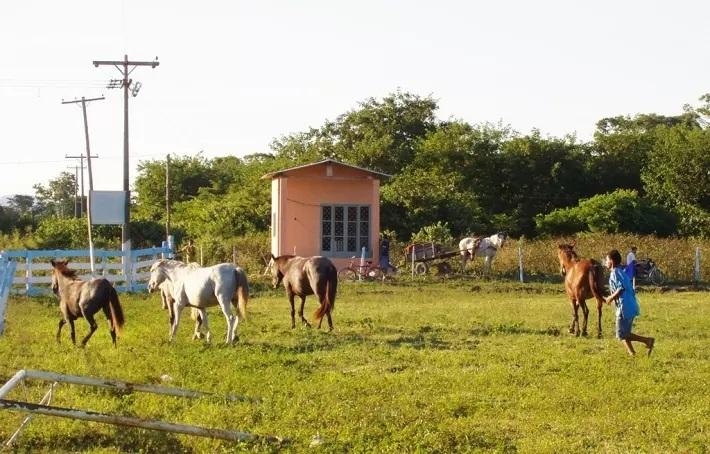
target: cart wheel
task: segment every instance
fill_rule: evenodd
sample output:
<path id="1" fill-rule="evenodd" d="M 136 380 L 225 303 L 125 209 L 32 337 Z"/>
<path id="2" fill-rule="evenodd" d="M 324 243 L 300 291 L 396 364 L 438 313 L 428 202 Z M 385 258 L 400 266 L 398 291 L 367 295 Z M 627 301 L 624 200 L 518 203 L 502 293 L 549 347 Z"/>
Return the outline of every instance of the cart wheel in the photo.
<path id="1" fill-rule="evenodd" d="M 367 275 L 367 280 L 383 281 L 385 277 L 385 273 L 383 271 L 380 267 L 373 267 L 368 270 Z"/>
<path id="2" fill-rule="evenodd" d="M 650 272 L 648 277 L 649 281 L 658 286 L 662 285 L 665 281 L 666 277 L 663 272 L 662 272 L 657 268 L 653 268 Z"/>
<path id="3" fill-rule="evenodd" d="M 425 262 L 416 262 L 414 268 L 415 274 L 422 275 L 427 274 L 429 271 L 429 265 Z"/>
<path id="4" fill-rule="evenodd" d="M 357 280 L 357 274 L 354 269 L 350 268 L 343 268 L 345 269 L 341 269 L 338 273 L 338 276 L 339 280 L 344 281 L 353 281 Z"/>

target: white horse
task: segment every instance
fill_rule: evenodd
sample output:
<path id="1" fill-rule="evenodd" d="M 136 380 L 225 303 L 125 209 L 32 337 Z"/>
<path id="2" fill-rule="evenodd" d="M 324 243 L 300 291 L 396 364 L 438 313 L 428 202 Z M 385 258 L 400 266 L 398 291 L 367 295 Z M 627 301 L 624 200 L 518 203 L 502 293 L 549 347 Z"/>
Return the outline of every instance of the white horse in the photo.
<path id="1" fill-rule="evenodd" d="M 168 310 L 169 316 L 169 320 L 170 332 L 172 332 L 172 327 L 174 320 L 174 315 L 173 304 L 175 300 L 173 296 L 173 286 L 171 281 L 166 279 L 158 287 L 160 291 L 162 307 L 164 310 Z M 207 313 L 205 309 L 193 307 L 191 309 L 191 318 L 196 321 L 193 334 L 193 340 L 202 338 L 201 326 L 204 325 L 207 330 L 207 334 L 211 337 L 208 326 Z M 165 266 L 176 267 L 186 267 L 199 268 L 199 264 L 195 263 L 186 264 L 183 262 L 175 260 L 168 260 Z"/>
<path id="2" fill-rule="evenodd" d="M 484 275 L 490 271 L 492 261 L 496 254 L 498 249 L 502 248 L 507 238 L 506 232 L 500 232 L 485 238 L 479 237 L 468 237 L 464 238 L 458 243 L 462 261 L 462 273 L 465 268 L 467 260 L 472 260 L 476 256 L 485 256 L 484 269 Z"/>
<path id="3" fill-rule="evenodd" d="M 181 311 L 186 306 L 198 308 L 203 310 L 207 307 L 219 305 L 227 321 L 227 344 L 231 344 L 238 339 L 237 329 L 241 318 L 245 318 L 249 292 L 247 279 L 244 270 L 229 263 L 225 263 L 205 268 L 190 265 L 184 266 L 177 266 L 175 261 L 161 260 L 152 265 L 150 270 L 151 276 L 148 285 L 149 292 L 155 291 L 165 280 L 171 281 L 171 290 L 173 301 L 173 314 L 174 318 L 170 335 L 170 342 L 174 339 L 179 323 Z M 203 322 L 207 331 L 207 342 L 212 338 L 204 317 Z M 233 302 L 239 315 L 233 315 L 229 304 Z"/>

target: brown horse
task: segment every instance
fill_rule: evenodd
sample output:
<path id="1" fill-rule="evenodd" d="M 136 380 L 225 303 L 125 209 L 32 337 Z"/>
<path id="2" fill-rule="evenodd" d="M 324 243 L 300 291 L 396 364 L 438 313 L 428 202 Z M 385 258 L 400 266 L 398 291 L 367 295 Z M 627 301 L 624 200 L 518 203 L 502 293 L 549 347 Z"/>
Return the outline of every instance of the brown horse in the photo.
<path id="1" fill-rule="evenodd" d="M 602 265 L 593 259 L 580 259 L 574 250 L 574 244 L 559 244 L 558 249 L 558 256 L 561 268 L 561 273 L 565 278 L 565 289 L 573 307 L 573 318 L 568 332 L 580 336 L 578 309 L 582 308 L 584 319 L 581 334 L 586 336 L 589 310 L 585 300 L 594 297 L 597 301 L 598 320 L 597 335 L 600 339 L 602 335 L 601 321 L 602 315 L 604 280 Z"/>
<path id="2" fill-rule="evenodd" d="M 59 343 L 62 327 L 68 322 L 71 329 L 71 340 L 76 345 L 74 320 L 81 317 L 85 318 L 90 326 L 90 331 L 81 342 L 81 347 L 85 346 L 88 341 L 98 327 L 93 315 L 101 309 L 108 320 L 110 332 L 113 344 L 116 345 L 116 333 L 120 333 L 125 321 L 123 312 L 116 291 L 109 281 L 103 278 L 94 279 L 90 281 L 83 281 L 77 276 L 77 272 L 68 268 L 67 261 L 58 261 L 50 260 L 53 269 L 52 280 L 52 291 L 60 298 L 60 307 L 63 317 L 60 321 L 56 337 Z"/>
<path id="3" fill-rule="evenodd" d="M 291 314 L 292 328 L 295 328 L 295 314 L 294 297 L 299 296 L 301 300 L 299 315 L 304 326 L 311 326 L 303 314 L 306 296 L 315 294 L 319 298 L 320 306 L 314 313 L 314 317 L 318 322 L 318 328 L 321 327 L 323 316 L 327 316 L 330 331 L 334 330 L 331 315 L 334 308 L 337 286 L 337 269 L 329 259 L 321 256 L 307 257 L 301 257 L 290 255 L 285 255 L 278 257 L 271 256 L 273 262 L 271 267 L 273 288 L 277 288 L 282 281 L 286 290 L 291 307 Z"/>

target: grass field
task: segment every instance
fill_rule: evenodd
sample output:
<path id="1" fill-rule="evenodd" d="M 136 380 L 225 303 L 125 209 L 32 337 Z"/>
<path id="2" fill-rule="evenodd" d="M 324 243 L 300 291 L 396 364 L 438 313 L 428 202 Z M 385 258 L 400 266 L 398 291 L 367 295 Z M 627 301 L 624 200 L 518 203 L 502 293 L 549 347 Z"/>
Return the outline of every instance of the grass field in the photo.
<path id="1" fill-rule="evenodd" d="M 639 345 L 639 356 L 631 359 L 613 336 L 613 313 L 605 306 L 603 339 L 572 337 L 566 332 L 571 312 L 559 285 L 452 281 L 440 283 L 361 284 L 341 285 L 334 315 L 334 333 L 299 327 L 291 331 L 287 301 L 283 292 L 255 291 L 238 345 L 232 348 L 190 340 L 191 321 L 184 319 L 175 345 L 168 345 L 166 314 L 161 310 L 158 295 L 122 296 L 128 324 L 117 349 L 112 349 L 104 320 L 86 349 L 71 347 L 66 330 L 60 346 L 53 340 L 59 315 L 55 299 L 10 298 L 5 336 L 0 337 L 0 378 L 4 381 L 18 369 L 31 368 L 157 384 L 164 373 L 173 378 L 169 385 L 223 394 L 234 393 L 263 398 L 261 403 L 228 403 L 220 399 L 193 400 L 140 394 L 124 394 L 64 384 L 58 388 L 53 405 L 287 437 L 289 441 L 279 446 L 257 443 L 231 444 L 227 442 L 38 416 L 26 429 L 16 447 L 19 451 L 164 452 L 305 451 L 318 433 L 323 443 L 311 449 L 317 452 L 441 452 L 464 451 L 531 452 L 707 452 L 710 441 L 710 293 L 640 293 L 642 312 L 635 331 L 657 337 L 656 349 L 650 359 Z M 17 388 L 7 398 L 38 402 L 48 384 L 31 381 L 27 389 Z M 0 410 L 0 440 L 8 439 L 23 415 Z M 224 319 L 213 309 L 210 314 L 215 341 L 223 338 Z M 79 339 L 86 333 L 87 326 L 81 319 L 76 326 Z M 306 307 L 309 319 L 317 304 L 309 300 Z"/>

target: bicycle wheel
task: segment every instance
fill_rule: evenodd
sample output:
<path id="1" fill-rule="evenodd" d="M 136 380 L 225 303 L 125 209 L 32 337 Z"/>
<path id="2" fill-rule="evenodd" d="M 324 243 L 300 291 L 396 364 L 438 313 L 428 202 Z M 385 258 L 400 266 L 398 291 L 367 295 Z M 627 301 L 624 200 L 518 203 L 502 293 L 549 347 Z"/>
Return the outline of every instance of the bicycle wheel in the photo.
<path id="1" fill-rule="evenodd" d="M 345 269 L 341 269 L 338 273 L 338 276 L 339 280 L 344 281 L 356 281 L 357 279 L 357 272 L 352 268 L 343 268 Z"/>
<path id="2" fill-rule="evenodd" d="M 649 273 L 648 277 L 649 281 L 655 285 L 659 286 L 663 284 L 665 282 L 666 278 L 664 274 L 661 270 L 657 268 L 653 268 Z"/>
<path id="3" fill-rule="evenodd" d="M 368 280 L 380 280 L 380 281 L 384 280 L 385 274 L 381 268 L 379 267 L 372 267 L 367 271 L 367 275 L 366 276 Z"/>

